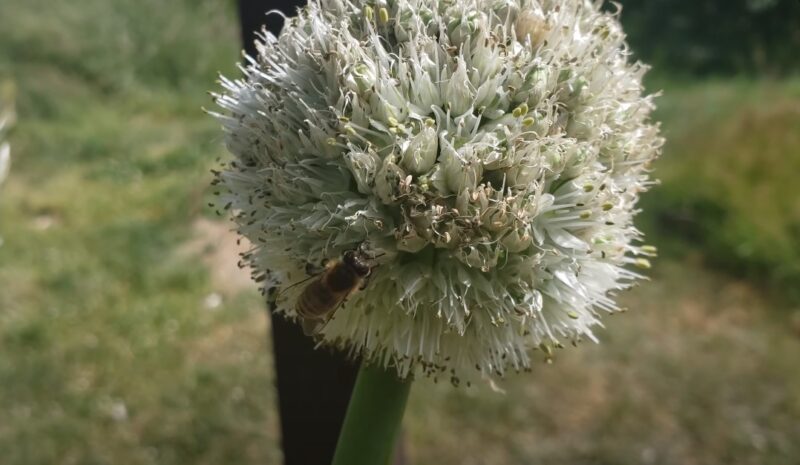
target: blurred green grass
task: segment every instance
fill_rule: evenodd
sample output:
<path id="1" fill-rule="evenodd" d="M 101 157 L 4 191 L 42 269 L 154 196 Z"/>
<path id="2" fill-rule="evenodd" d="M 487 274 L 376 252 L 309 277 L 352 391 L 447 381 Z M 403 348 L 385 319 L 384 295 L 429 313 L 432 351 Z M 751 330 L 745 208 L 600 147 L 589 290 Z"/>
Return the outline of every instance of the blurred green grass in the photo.
<path id="1" fill-rule="evenodd" d="M 796 305 L 800 302 L 800 190 L 794 177 L 800 170 L 800 79 L 758 81 L 729 79 L 700 82 L 663 82 L 667 94 L 661 99 L 656 117 L 664 121 L 664 131 L 668 141 L 663 158 L 657 164 L 657 175 L 664 184 L 644 198 L 644 227 L 678 257 L 688 250 L 699 250 L 705 255 L 707 263 L 732 275 L 746 278 L 770 291 L 773 296 L 783 298 Z"/>
<path id="2" fill-rule="evenodd" d="M 200 111 L 218 70 L 233 75 L 238 49 L 233 3 L 208 0 L 164 2 L 6 0 L 0 18 L 0 79 L 15 82 L 18 123 L 12 134 L 12 174 L 0 192 L 0 402 L 0 461 L 5 464 L 93 464 L 276 463 L 280 457 L 265 314 L 254 288 L 234 278 L 235 240 L 207 209 L 209 170 L 223 153 L 217 124 Z M 663 252 L 650 282 L 623 297 L 630 313 L 609 318 L 602 345 L 561 352 L 554 365 L 537 367 L 533 375 L 512 377 L 499 383 L 508 393 L 501 396 L 483 385 L 464 390 L 420 380 L 406 420 L 409 451 L 413 463 L 476 464 L 791 463 L 800 453 L 800 374 L 793 368 L 800 344 L 796 309 L 800 222 L 797 187 L 792 178 L 800 166 L 800 79 L 680 81 L 661 78 L 650 87 L 664 89 L 658 113 L 669 141 L 656 172 L 664 183 L 645 196 L 642 226 Z"/>

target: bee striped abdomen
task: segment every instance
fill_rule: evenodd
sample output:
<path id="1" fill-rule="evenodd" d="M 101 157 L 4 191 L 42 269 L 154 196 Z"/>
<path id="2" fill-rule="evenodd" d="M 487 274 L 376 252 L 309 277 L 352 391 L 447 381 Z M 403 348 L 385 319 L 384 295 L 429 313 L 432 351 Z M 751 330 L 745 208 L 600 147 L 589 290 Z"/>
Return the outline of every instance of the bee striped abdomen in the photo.
<path id="1" fill-rule="evenodd" d="M 296 311 L 300 317 L 311 319 L 322 318 L 338 304 L 337 296 L 322 281 L 322 279 L 317 279 L 307 286 L 298 298 L 296 305 Z"/>

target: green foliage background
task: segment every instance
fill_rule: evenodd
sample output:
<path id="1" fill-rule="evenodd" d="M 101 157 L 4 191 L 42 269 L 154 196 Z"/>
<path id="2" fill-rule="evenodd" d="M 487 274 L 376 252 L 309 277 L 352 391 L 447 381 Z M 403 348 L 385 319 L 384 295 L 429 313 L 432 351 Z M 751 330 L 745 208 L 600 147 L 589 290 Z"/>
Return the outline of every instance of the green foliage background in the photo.
<path id="1" fill-rule="evenodd" d="M 797 52 L 800 47 L 800 2 L 793 0 L 621 0 L 623 23 L 637 54 L 646 61 L 683 75 L 722 75 L 741 72 L 753 75 L 766 73 L 779 74 L 798 71 L 800 67 Z M 607 8 L 614 9 L 613 5 L 607 3 Z"/>

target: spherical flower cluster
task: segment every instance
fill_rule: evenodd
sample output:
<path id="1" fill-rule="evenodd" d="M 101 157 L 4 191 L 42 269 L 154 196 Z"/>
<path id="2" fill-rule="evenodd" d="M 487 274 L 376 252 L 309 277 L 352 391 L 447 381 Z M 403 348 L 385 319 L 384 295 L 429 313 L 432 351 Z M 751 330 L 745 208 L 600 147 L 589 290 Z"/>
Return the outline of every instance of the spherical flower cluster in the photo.
<path id="1" fill-rule="evenodd" d="M 533 349 L 543 349 L 546 358 L 564 343 L 590 338 L 602 312 L 619 311 L 612 295 L 641 277 L 631 267 L 647 267 L 654 248 L 638 244 L 641 234 L 632 224 L 639 194 L 651 184 L 647 170 L 662 146 L 657 125 L 649 122 L 653 98 L 642 94 L 643 65 L 631 61 L 616 14 L 603 12 L 598 1 L 579 0 L 317 0 L 289 21 L 278 39 L 265 32 L 255 56 L 243 67 L 244 79 L 222 79 L 224 91 L 213 96 L 223 111 L 214 114 L 224 127 L 227 148 L 235 157 L 216 177 L 222 206 L 232 210 L 239 232 L 254 244 L 243 260 L 253 267 L 256 280 L 273 289 L 277 306 L 292 318 L 307 264 L 334 259 L 365 244 L 377 258 L 365 289 L 353 292 L 317 335 L 320 341 L 397 370 L 399 375 L 445 372 L 455 380 L 464 373 L 497 374 L 531 367 Z"/>

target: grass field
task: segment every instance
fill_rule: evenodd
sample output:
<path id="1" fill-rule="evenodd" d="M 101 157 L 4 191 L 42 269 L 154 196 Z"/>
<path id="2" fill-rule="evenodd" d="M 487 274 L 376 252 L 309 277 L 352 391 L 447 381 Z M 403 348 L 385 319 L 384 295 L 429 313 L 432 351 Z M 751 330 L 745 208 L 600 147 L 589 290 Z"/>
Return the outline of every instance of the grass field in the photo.
<path id="1" fill-rule="evenodd" d="M 223 154 L 218 127 L 201 111 L 218 70 L 234 74 L 238 39 L 232 3 L 208 0 L 164 2 L 5 0 L 0 18 L 0 81 L 15 86 L 17 124 L 10 136 L 13 160 L 11 176 L 0 189 L 0 459 L 4 465 L 71 464 L 277 464 L 280 458 L 266 315 L 254 288 L 235 266 L 235 238 L 208 208 L 210 169 Z M 793 177 L 800 167 L 800 79 L 677 82 L 666 79 L 652 84 L 664 90 L 659 112 L 669 143 L 656 171 L 664 184 L 646 196 L 642 224 L 663 251 L 648 282 L 623 297 L 629 313 L 608 318 L 601 344 L 560 352 L 555 364 L 538 366 L 532 374 L 501 381 L 504 395 L 480 385 L 465 390 L 421 380 L 414 389 L 405 425 L 412 464 L 793 464 L 800 455 L 800 300 L 797 294 L 800 257 L 800 198 Z"/>

